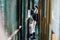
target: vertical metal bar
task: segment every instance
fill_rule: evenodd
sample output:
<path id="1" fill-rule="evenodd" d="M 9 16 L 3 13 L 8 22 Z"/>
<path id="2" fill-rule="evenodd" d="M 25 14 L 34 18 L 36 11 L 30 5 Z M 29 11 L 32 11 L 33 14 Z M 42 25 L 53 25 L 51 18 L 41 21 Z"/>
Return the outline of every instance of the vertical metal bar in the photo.
<path id="1" fill-rule="evenodd" d="M 19 26 L 22 26 L 22 0 L 16 0 L 17 4 L 16 3 L 17 11 L 16 15 L 17 13 L 17 29 L 19 29 Z M 22 27 L 17 34 L 17 40 L 22 40 Z"/>
<path id="2" fill-rule="evenodd" d="M 28 9 L 30 9 L 30 0 L 28 2 Z"/>
<path id="3" fill-rule="evenodd" d="M 49 0 L 49 21 L 50 27 L 49 25 L 50 30 L 49 35 L 49 40 L 52 40 L 52 31 L 51 33 L 52 29 L 52 25 L 51 27 L 52 23 L 51 25 L 52 15 L 52 0 Z"/>
<path id="4" fill-rule="evenodd" d="M 45 40 L 49 40 L 49 0 L 47 0 L 46 5 L 46 36 L 47 36 Z"/>
<path id="5" fill-rule="evenodd" d="M 27 31 L 28 33 L 27 26 L 28 28 L 27 24 L 28 25 L 26 20 L 28 17 L 28 0 L 25 0 L 25 40 L 27 40 Z"/>
<path id="6" fill-rule="evenodd" d="M 22 40 L 25 40 L 25 0 L 22 0 Z"/>
<path id="7" fill-rule="evenodd" d="M 19 26 L 22 26 L 22 0 L 19 0 Z M 22 40 L 22 27 L 19 32 L 20 36 L 19 34 L 19 40 Z"/>
<path id="8" fill-rule="evenodd" d="M 50 16 L 49 12 L 50 14 L 49 10 L 50 12 L 49 8 L 50 10 L 49 5 L 49 0 L 46 1 L 46 13 L 46 17 L 44 17 L 44 10 L 45 12 L 44 7 L 45 9 L 43 2 L 45 2 L 45 1 L 39 0 L 39 2 L 38 6 L 40 18 L 38 19 L 40 19 L 40 23 L 38 24 L 40 24 L 39 31 L 39 40 L 48 40 L 49 38 L 48 39 L 49 35 L 49 21 L 50 19 L 48 18 L 50 17 L 49 14 Z M 45 32 L 44 33 L 44 31 L 45 31 Z M 45 38 L 45 36 L 46 36 L 46 37 Z"/>
<path id="9" fill-rule="evenodd" d="M 17 13 L 16 11 L 17 18 L 16 16 L 17 20 L 17 30 L 19 26 L 19 0 L 16 0 L 16 9 Z M 17 36 L 17 40 L 19 40 L 19 36 L 20 36 L 18 31 Z"/>
<path id="10" fill-rule="evenodd" d="M 39 40 L 41 40 L 41 8 L 40 10 L 41 6 L 41 0 L 38 0 L 38 27 L 39 25 L 38 30 L 38 36 L 39 34 L 38 39 Z"/>

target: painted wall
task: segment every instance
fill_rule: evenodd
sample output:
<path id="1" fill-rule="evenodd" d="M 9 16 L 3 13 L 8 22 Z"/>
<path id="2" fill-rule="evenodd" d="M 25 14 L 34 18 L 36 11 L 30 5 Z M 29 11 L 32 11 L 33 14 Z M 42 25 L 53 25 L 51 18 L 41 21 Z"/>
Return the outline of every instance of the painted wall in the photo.
<path id="1" fill-rule="evenodd" d="M 0 22 L 2 21 L 5 21 L 3 23 L 0 23 L 0 24 L 5 24 L 1 28 L 4 34 L 4 31 L 6 31 L 7 30 L 7 33 L 8 35 L 11 35 L 14 30 L 16 29 L 16 0 L 0 0 L 0 9 L 2 13 L 0 13 L 1 16 L 3 16 L 3 19 L 2 20 L 0 20 Z M 15 40 L 17 38 L 13 37 L 13 40 Z M 4 29 L 3 29 L 4 26 Z M 4 29 L 5 29 L 5 30 Z M 1 33 L 1 32 L 0 33 Z M 3 34 L 2 34 L 3 35 Z M 2 40 L 2 39 L 1 40 Z"/>
<path id="2" fill-rule="evenodd" d="M 56 35 L 57 39 L 58 40 L 59 40 L 59 0 L 52 0 L 52 29 Z"/>

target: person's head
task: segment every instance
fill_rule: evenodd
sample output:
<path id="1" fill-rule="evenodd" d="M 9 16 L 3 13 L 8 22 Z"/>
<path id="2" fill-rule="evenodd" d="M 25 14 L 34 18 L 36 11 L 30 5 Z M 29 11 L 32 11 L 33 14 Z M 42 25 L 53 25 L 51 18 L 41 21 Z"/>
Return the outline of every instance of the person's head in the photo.
<path id="1" fill-rule="evenodd" d="M 35 8 L 38 8 L 38 6 L 35 6 Z"/>
<path id="2" fill-rule="evenodd" d="M 52 34 L 54 34 L 53 30 L 52 29 Z"/>

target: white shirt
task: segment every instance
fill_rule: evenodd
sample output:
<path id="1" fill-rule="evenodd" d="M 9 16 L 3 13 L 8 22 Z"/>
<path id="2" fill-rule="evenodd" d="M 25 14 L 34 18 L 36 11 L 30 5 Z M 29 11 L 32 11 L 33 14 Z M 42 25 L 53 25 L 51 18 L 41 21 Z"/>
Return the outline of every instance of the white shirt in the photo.
<path id="1" fill-rule="evenodd" d="M 29 33 L 31 34 L 35 32 L 36 21 L 33 20 L 32 23 L 29 23 Z"/>

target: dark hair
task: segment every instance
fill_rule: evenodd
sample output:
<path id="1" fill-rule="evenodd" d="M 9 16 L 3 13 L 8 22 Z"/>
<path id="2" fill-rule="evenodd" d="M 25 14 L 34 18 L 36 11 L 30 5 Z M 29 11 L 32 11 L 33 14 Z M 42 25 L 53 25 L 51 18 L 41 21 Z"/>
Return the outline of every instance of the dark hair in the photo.
<path id="1" fill-rule="evenodd" d="M 53 34 L 54 34 L 53 30 L 52 33 Z"/>
<path id="2" fill-rule="evenodd" d="M 32 16 L 35 21 L 36 19 L 36 14 L 33 14 Z"/>
<path id="3" fill-rule="evenodd" d="M 38 6 L 34 6 L 37 8 L 38 8 Z"/>

